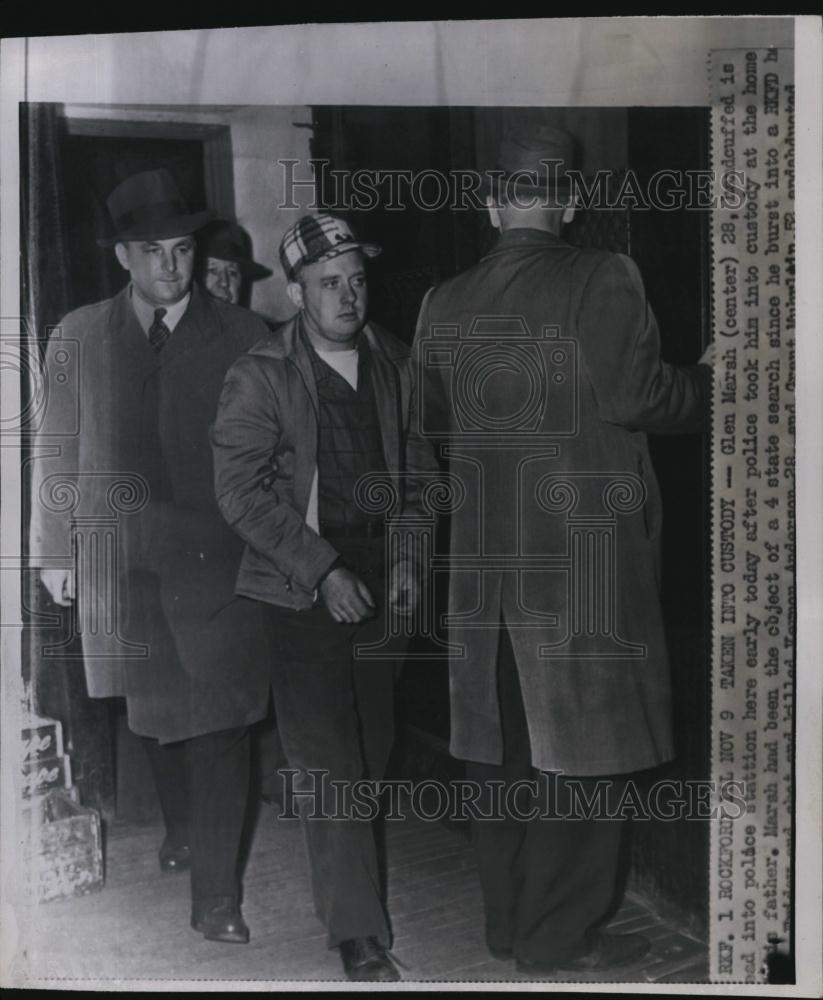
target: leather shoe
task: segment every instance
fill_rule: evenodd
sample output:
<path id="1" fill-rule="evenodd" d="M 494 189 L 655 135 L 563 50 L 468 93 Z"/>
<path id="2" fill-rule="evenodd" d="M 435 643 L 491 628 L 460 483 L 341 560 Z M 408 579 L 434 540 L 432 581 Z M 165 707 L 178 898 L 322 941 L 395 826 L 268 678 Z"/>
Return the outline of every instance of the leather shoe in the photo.
<path id="1" fill-rule="evenodd" d="M 230 943 L 248 943 L 250 936 L 249 929 L 242 917 L 237 900 L 233 897 L 206 897 L 192 902 L 191 925 L 193 929 L 202 933 L 207 940 L 220 941 Z"/>
<path id="2" fill-rule="evenodd" d="M 340 952 L 346 976 L 350 981 L 365 982 L 392 982 L 400 980 L 400 974 L 388 955 L 385 948 L 372 936 L 345 940 L 340 945 Z"/>
<path id="3" fill-rule="evenodd" d="M 551 974 L 561 971 L 596 973 L 629 964 L 638 960 L 647 954 L 651 946 L 650 942 L 643 934 L 633 933 L 619 935 L 602 932 L 597 934 L 590 949 L 576 958 L 551 962 L 543 962 L 521 959 L 517 959 L 517 968 L 519 972 L 529 975 L 538 975 Z"/>
<path id="4" fill-rule="evenodd" d="M 159 850 L 158 856 L 161 871 L 165 873 L 175 873 L 187 871 L 191 866 L 190 847 L 186 844 L 174 844 L 167 835 Z"/>

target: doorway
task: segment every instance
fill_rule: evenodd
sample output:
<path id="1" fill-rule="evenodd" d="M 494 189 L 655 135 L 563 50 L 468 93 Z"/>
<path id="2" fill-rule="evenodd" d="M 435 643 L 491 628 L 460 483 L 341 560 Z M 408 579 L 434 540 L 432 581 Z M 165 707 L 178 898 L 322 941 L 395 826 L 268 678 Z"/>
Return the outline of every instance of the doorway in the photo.
<path id="1" fill-rule="evenodd" d="M 98 247 L 96 240 L 108 232 L 107 196 L 123 179 L 142 170 L 165 168 L 172 173 L 184 197 L 195 212 L 208 206 L 227 219 L 234 217 L 234 181 L 230 126 L 187 122 L 122 120 L 111 118 L 87 118 L 59 116 L 56 138 L 64 249 L 63 260 L 48 266 L 62 266 L 66 300 L 60 307 L 67 311 L 109 298 L 125 286 L 129 277 L 117 262 L 111 249 Z M 55 646 L 73 635 L 69 614 L 54 605 L 43 587 L 30 580 L 32 592 L 26 599 L 31 612 L 31 673 L 36 676 L 36 697 L 38 713 L 61 720 L 67 755 L 71 758 L 72 778 L 84 805 L 99 809 L 105 818 L 137 822 L 157 815 L 156 795 L 142 746 L 126 725 L 125 706 L 121 699 L 90 699 L 87 694 L 80 641 L 75 638 L 62 649 L 60 657 L 41 658 L 38 651 L 46 644 Z M 45 630 L 36 623 L 56 619 L 60 623 Z M 50 275 L 43 274 L 40 282 L 50 281 Z"/>

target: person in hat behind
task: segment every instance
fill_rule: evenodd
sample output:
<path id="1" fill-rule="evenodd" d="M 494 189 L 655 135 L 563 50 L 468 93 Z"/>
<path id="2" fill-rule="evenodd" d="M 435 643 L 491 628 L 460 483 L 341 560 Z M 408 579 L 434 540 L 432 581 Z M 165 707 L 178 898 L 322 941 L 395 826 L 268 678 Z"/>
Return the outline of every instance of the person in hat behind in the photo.
<path id="1" fill-rule="evenodd" d="M 358 239 L 344 220 L 323 214 L 303 217 L 284 234 L 279 253 L 296 313 L 270 340 L 238 360 L 227 375 L 212 434 L 217 501 L 227 521 L 247 544 L 237 583 L 237 593 L 257 600 L 266 610 L 273 647 L 271 678 L 279 728 L 289 765 L 297 771 L 294 788 L 307 845 L 316 914 L 326 924 L 329 948 L 339 946 L 346 977 L 358 981 L 393 981 L 399 976 L 388 953 L 390 931 L 381 890 L 375 837 L 370 824 L 353 816 L 346 795 L 353 781 L 382 779 L 393 741 L 394 679 L 402 644 L 383 660 L 359 657 L 355 648 L 378 643 L 387 634 L 387 622 L 409 593 L 404 583 L 386 580 L 383 521 L 355 501 L 355 483 L 370 472 L 390 477 L 400 471 L 411 393 L 408 347 L 367 319 L 368 293 L 365 263 L 381 249 Z"/>
<path id="2" fill-rule="evenodd" d="M 158 859 L 163 872 L 191 870 L 192 926 L 210 940 L 245 943 L 250 935 L 239 911 L 238 859 L 248 788 L 248 726 L 264 716 L 268 697 L 267 648 L 258 605 L 232 593 L 243 547 L 222 520 L 214 500 L 209 431 L 225 373 L 238 356 L 268 334 L 265 325 L 251 313 L 214 300 L 192 282 L 196 234 L 213 213 L 189 211 L 170 172 L 152 169 L 127 178 L 107 198 L 113 231 L 97 242 L 112 249 L 131 280 L 117 296 L 69 313 L 48 345 L 44 372 L 52 392 L 38 440 L 42 457 L 35 464 L 32 494 L 31 559 L 56 605 L 76 604 L 89 695 L 95 697 L 125 696 L 130 729 L 143 738 L 152 766 L 166 828 Z M 68 343 L 78 344 L 77 378 L 60 381 Z M 80 524 L 87 533 L 96 525 L 106 536 L 73 543 Z M 79 435 L 64 437 L 79 415 Z M 109 555 L 102 565 L 94 563 L 93 552 Z M 63 495 L 75 498 L 73 505 L 58 502 Z M 107 550 L 116 530 L 114 551 Z"/>
<path id="3" fill-rule="evenodd" d="M 248 286 L 251 282 L 272 275 L 271 270 L 253 260 L 250 238 L 244 229 L 235 223 L 223 220 L 215 220 L 204 227 L 198 238 L 198 254 L 202 262 L 203 282 L 208 292 L 217 299 L 236 305 L 247 305 Z"/>
<path id="4" fill-rule="evenodd" d="M 412 497 L 415 477 L 430 472 L 434 441 L 446 441 L 443 459 L 465 486 L 463 501 L 450 517 L 450 553 L 471 571 L 450 574 L 448 640 L 463 652 L 450 662 L 451 748 L 480 792 L 472 828 L 484 900 L 486 940 L 494 958 L 516 959 L 520 972 L 535 976 L 603 971 L 632 963 L 645 955 L 650 943 L 641 935 L 608 933 L 602 926 L 616 889 L 621 799 L 631 774 L 673 758 L 669 673 L 659 590 L 660 500 L 645 433 L 678 433 L 708 428 L 711 369 L 703 364 L 678 368 L 661 361 L 658 330 L 636 265 L 625 255 L 570 246 L 560 234 L 575 212 L 567 171 L 572 167 L 573 139 L 567 132 L 545 126 L 511 131 L 503 140 L 486 203 L 499 242 L 477 265 L 429 291 L 421 307 L 414 347 L 424 421 L 411 425 L 407 462 Z M 592 815 L 578 808 L 583 800 L 594 804 Z"/>

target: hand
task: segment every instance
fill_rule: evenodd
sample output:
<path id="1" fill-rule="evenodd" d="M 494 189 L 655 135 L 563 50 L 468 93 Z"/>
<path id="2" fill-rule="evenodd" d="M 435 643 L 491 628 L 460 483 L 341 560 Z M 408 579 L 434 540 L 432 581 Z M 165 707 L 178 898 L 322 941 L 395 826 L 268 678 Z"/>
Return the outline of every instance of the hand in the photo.
<path id="1" fill-rule="evenodd" d="M 715 362 L 715 346 L 714 341 L 711 341 L 706 348 L 697 363 L 713 367 Z"/>
<path id="2" fill-rule="evenodd" d="M 320 585 L 320 592 L 331 615 L 339 623 L 358 623 L 368 618 L 374 613 L 376 606 L 373 598 L 366 584 L 352 572 L 344 567 L 338 567 L 330 572 Z"/>
<path id="3" fill-rule="evenodd" d="M 389 604 L 397 614 L 409 616 L 414 613 L 419 599 L 413 564 L 407 560 L 402 560 L 395 564 L 392 570 L 389 594 Z"/>
<path id="4" fill-rule="evenodd" d="M 40 573 L 41 580 L 55 603 L 62 606 L 68 606 L 72 604 L 75 598 L 75 578 L 73 569 L 43 569 Z"/>

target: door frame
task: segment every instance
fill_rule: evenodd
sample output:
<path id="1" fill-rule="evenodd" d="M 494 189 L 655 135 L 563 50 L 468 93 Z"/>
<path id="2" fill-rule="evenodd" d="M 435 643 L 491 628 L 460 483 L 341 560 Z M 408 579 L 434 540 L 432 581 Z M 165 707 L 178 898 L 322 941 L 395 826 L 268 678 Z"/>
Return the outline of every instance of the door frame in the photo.
<path id="1" fill-rule="evenodd" d="M 65 121 L 67 134 L 71 136 L 141 139 L 193 140 L 201 142 L 203 149 L 204 175 L 207 203 L 220 218 L 235 219 L 233 156 L 230 124 L 220 124 L 163 121 L 157 122 L 67 117 Z"/>

